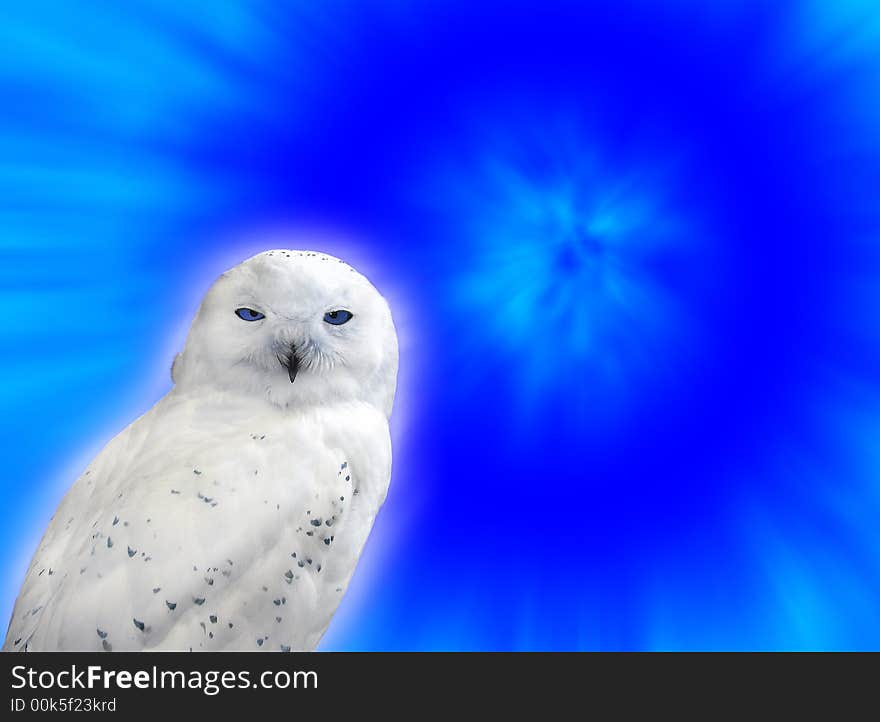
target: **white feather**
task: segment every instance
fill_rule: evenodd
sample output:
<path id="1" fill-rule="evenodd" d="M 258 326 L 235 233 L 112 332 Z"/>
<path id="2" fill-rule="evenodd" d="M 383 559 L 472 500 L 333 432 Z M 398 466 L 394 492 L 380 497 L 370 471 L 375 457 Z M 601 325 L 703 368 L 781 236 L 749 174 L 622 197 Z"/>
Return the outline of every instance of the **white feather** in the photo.
<path id="1" fill-rule="evenodd" d="M 389 485 L 391 458 L 388 422 L 396 382 L 397 342 L 387 305 L 367 280 L 333 257 L 305 252 L 273 251 L 255 256 L 223 276 L 209 291 L 194 321 L 184 352 L 175 360 L 173 390 L 108 444 L 63 498 L 37 550 L 16 603 L 4 650 L 311 650 L 317 645 L 342 597 Z M 298 348 L 304 357 L 293 384 L 276 353 L 283 348 Z M 324 312 L 343 307 L 355 315 L 349 323 L 336 327 L 323 323 Z M 233 314 L 240 306 L 257 308 L 267 318 L 249 324 Z M 310 363 L 309 354 L 320 354 L 320 362 Z"/>

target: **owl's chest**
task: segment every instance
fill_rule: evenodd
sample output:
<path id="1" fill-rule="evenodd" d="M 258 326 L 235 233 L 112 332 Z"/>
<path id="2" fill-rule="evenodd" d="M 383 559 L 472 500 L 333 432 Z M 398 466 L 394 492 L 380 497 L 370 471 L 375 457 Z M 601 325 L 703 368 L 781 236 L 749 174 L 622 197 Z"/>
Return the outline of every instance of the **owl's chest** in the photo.
<path id="1" fill-rule="evenodd" d="M 123 508 L 141 524 L 159 525 L 173 529 L 206 530 L 206 540 L 216 536 L 217 529 L 233 530 L 244 528 L 253 536 L 292 524 L 306 542 L 335 543 L 330 531 L 340 518 L 359 503 L 375 510 L 384 496 L 390 463 L 387 428 L 354 409 L 317 409 L 299 413 L 276 413 L 246 405 L 236 407 L 212 401 L 170 405 L 133 426 L 123 454 L 114 455 L 125 460 L 125 468 L 96 470 L 101 477 L 114 481 L 103 488 L 103 500 L 95 506 L 114 517 Z"/>
<path id="2" fill-rule="evenodd" d="M 344 415 L 309 413 L 285 413 L 246 403 L 226 403 L 217 399 L 188 400 L 184 403 L 171 401 L 160 405 L 131 427 L 123 457 L 129 467 L 123 471 L 130 478 L 178 477 L 189 473 L 192 482 L 204 482 L 207 475 L 230 484 L 233 480 L 252 482 L 261 477 L 269 483 L 298 475 L 321 473 L 336 456 L 345 454 L 344 434 L 333 434 L 327 426 L 339 428 L 346 424 Z"/>
<path id="3" fill-rule="evenodd" d="M 307 510 L 310 502 L 346 496 L 346 485 L 352 482 L 350 459 L 344 444 L 328 438 L 315 422 L 295 422 L 285 419 L 252 417 L 236 421 L 179 424 L 165 423 L 140 444 L 135 440 L 129 468 L 112 476 L 119 481 L 111 491 L 117 498 L 145 508 L 173 509 L 181 506 L 190 517 L 220 520 L 245 514 L 255 524 L 271 510 L 301 513 Z"/>

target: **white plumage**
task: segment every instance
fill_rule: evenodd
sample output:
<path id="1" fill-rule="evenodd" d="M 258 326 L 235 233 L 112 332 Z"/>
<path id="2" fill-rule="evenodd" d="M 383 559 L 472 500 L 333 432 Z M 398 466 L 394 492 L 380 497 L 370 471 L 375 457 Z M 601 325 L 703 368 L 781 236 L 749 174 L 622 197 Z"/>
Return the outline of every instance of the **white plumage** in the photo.
<path id="1" fill-rule="evenodd" d="M 310 650 L 317 645 L 341 599 L 390 482 L 391 452 L 388 424 L 397 375 L 397 340 L 388 306 L 367 279 L 337 259 L 315 252 L 274 250 L 257 255 L 224 274 L 209 290 L 194 320 L 184 350 L 173 363 L 173 390 L 108 444 L 63 498 L 36 552 L 16 602 L 4 650 Z"/>

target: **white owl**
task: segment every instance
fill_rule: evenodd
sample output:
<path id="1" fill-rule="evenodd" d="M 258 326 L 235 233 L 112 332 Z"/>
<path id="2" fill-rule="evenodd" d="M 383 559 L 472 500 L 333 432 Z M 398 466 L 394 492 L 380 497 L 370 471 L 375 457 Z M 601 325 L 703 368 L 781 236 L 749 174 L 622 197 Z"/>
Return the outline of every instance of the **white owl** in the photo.
<path id="1" fill-rule="evenodd" d="M 172 370 L 173 389 L 104 448 L 62 500 L 33 558 L 14 609 L 4 650 L 309 650 L 316 647 L 342 598 L 390 482 L 391 448 L 388 425 L 396 385 L 398 346 L 389 306 L 367 279 L 338 259 L 318 252 L 275 250 L 259 254 L 222 275 L 206 294 Z"/>

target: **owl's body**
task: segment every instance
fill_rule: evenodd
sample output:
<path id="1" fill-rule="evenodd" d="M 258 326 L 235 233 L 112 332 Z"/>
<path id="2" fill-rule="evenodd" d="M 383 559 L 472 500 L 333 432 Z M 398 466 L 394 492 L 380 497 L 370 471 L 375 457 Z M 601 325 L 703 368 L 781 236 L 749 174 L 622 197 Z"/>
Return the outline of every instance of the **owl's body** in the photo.
<path id="1" fill-rule="evenodd" d="M 310 357 L 303 337 L 288 331 L 290 317 L 266 333 L 273 347 L 297 348 L 299 373 L 274 358 L 270 388 L 253 387 L 228 374 L 219 384 L 194 382 L 191 375 L 214 374 L 204 354 L 196 353 L 191 341 L 175 366 L 176 386 L 162 400 L 109 443 L 67 493 L 56 512 L 35 555 L 15 607 L 5 645 L 7 650 L 307 650 L 316 647 L 343 595 L 389 484 L 391 461 L 388 415 L 391 399 L 379 377 L 396 376 L 396 339 L 364 384 L 365 393 L 338 392 L 332 366 L 322 367 Z M 331 392 L 317 398 L 315 384 L 323 381 Z M 318 255 L 308 258 L 309 270 L 319 259 L 336 260 Z M 329 303 L 357 305 L 351 298 Z M 320 327 L 308 331 L 310 341 Z M 345 360 L 338 355 L 335 369 Z"/>

